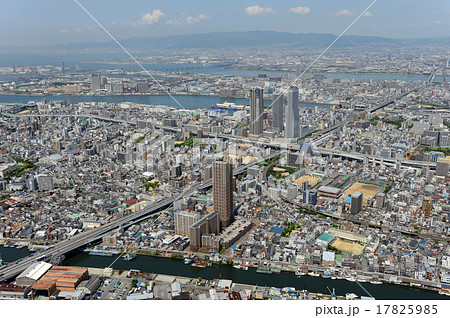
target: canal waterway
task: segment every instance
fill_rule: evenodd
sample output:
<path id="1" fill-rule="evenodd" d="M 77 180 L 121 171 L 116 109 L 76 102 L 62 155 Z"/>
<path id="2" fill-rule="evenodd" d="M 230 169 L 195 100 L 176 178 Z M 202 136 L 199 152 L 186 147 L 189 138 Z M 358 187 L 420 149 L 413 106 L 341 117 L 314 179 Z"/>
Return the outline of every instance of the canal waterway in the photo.
<path id="1" fill-rule="evenodd" d="M 117 270 L 121 269 L 125 270 L 136 269 L 144 272 L 178 276 L 196 278 L 200 277 L 208 279 L 230 279 L 238 283 L 271 287 L 293 287 L 299 290 L 305 289 L 311 292 L 329 294 L 328 287 L 331 291 L 334 287 L 336 294 L 343 296 L 347 293 L 354 293 L 360 296 L 370 296 L 356 283 L 338 279 L 334 280 L 308 276 L 297 277 L 293 272 L 285 272 L 269 275 L 257 273 L 255 268 L 250 268 L 246 271 L 235 268 L 229 265 L 222 265 L 214 264 L 210 267 L 204 268 L 198 268 L 187 265 L 181 260 L 159 257 L 139 255 L 132 261 L 125 261 L 120 258 L 116 261 L 117 256 L 109 257 L 88 255 L 90 254 L 82 252 L 75 254 L 71 254 L 63 261 L 63 265 L 103 268 L 108 267 L 114 262 L 112 267 Z M 378 285 L 367 283 L 360 283 L 375 299 L 435 299 L 450 299 L 446 296 L 440 295 L 436 292 L 388 284 Z M 18 249 L 14 247 L 6 247 L 0 246 L 0 252 L 4 261 L 10 262 L 31 254 L 26 248 Z"/>
<path id="2" fill-rule="evenodd" d="M 196 278 L 200 277 L 208 279 L 229 279 L 239 283 L 262 286 L 273 287 L 294 287 L 298 290 L 306 289 L 311 292 L 329 294 L 327 287 L 331 290 L 334 288 L 337 295 L 344 295 L 347 293 L 354 293 L 360 296 L 369 296 L 357 283 L 336 279 L 336 280 L 313 277 L 307 275 L 298 277 L 292 272 L 281 272 L 281 274 L 273 274 L 269 275 L 257 273 L 255 268 L 250 268 L 246 271 L 234 268 L 233 266 L 213 264 L 213 266 L 205 268 L 198 268 L 187 265 L 181 260 L 176 260 L 167 258 L 150 256 L 138 255 L 133 261 L 124 261 L 120 258 L 111 266 L 115 269 L 136 269 L 145 272 Z M 440 295 L 436 292 L 422 290 L 388 284 L 379 285 L 375 285 L 368 283 L 362 283 L 363 287 L 376 299 L 449 299 L 448 297 Z M 67 258 L 63 263 L 67 265 L 104 268 L 109 266 L 117 257 L 92 256 L 87 253 L 81 253 Z"/>

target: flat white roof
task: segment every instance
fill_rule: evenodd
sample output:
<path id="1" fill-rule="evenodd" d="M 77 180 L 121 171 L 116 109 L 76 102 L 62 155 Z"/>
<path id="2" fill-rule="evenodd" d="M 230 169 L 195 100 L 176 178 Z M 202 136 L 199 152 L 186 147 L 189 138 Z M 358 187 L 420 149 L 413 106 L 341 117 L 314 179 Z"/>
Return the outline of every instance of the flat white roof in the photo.
<path id="1" fill-rule="evenodd" d="M 230 289 L 232 284 L 232 280 L 223 279 L 218 281 L 218 287 L 221 288 L 226 288 Z"/>
<path id="2" fill-rule="evenodd" d="M 132 294 L 128 296 L 127 295 L 127 300 L 138 300 L 153 299 L 154 296 L 153 293 L 135 293 L 137 294 Z"/>
<path id="3" fill-rule="evenodd" d="M 341 189 L 339 188 L 327 186 L 323 186 L 319 187 L 318 191 L 320 191 L 330 193 L 336 194 L 341 192 Z"/>
<path id="4" fill-rule="evenodd" d="M 323 254 L 323 260 L 328 261 L 334 261 L 335 259 L 335 253 L 333 252 L 328 251 L 324 251 Z"/>
<path id="5" fill-rule="evenodd" d="M 37 263 L 34 263 L 29 266 L 25 271 L 20 274 L 17 278 L 21 278 L 26 277 L 37 281 L 40 277 L 41 278 L 52 266 L 53 265 L 45 262 L 41 262 Z"/>

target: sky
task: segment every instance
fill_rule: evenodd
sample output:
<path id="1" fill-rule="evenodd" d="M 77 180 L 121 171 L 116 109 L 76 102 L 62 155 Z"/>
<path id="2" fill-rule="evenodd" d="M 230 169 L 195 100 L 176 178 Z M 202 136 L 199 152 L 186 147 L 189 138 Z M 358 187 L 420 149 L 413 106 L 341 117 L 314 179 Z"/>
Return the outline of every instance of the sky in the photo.
<path id="1" fill-rule="evenodd" d="M 163 1 L 141 0 L 124 1 L 120 0 L 78 0 L 117 40 L 133 37 L 158 37 L 170 35 L 189 34 L 213 32 L 266 30 L 299 33 L 329 33 L 339 35 L 360 14 L 371 4 L 373 0 L 303 0 L 299 1 L 233 0 L 167 0 Z M 98 42 L 111 41 L 108 36 L 78 5 L 75 0 L 0 0 L 1 9 L 0 14 L 0 47 L 18 47 L 83 42 Z M 450 33 L 450 0 L 376 0 L 374 4 L 345 34 L 350 35 L 381 36 L 395 38 L 449 37 Z"/>

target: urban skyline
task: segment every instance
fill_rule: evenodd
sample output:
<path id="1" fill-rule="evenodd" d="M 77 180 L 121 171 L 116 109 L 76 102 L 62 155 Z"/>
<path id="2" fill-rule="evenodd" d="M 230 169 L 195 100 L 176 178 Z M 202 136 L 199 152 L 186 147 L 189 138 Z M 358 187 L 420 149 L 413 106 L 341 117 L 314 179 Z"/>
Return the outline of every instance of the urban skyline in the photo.
<path id="1" fill-rule="evenodd" d="M 436 301 L 450 297 L 450 63 L 448 35 L 449 4 L 433 0 L 425 6 L 417 0 L 389 3 L 378 1 L 271 2 L 181 2 L 137 1 L 132 8 L 121 2 L 56 1 L 40 2 L 25 0 L 22 4 L 12 3 L 0 15 L 5 32 L 0 44 L 0 148 L 0 299 L 55 300 L 296 300 L 306 316 L 327 314 L 330 300 L 377 300 L 377 315 L 387 299 L 407 305 L 414 303 L 412 314 L 445 312 L 445 306 Z M 351 302 L 348 310 L 368 309 L 366 302 Z M 396 315 L 397 307 L 391 306 L 384 313 Z M 18 11 L 28 18 L 18 24 Z M 316 300 L 318 305 L 310 307 L 304 300 Z"/>

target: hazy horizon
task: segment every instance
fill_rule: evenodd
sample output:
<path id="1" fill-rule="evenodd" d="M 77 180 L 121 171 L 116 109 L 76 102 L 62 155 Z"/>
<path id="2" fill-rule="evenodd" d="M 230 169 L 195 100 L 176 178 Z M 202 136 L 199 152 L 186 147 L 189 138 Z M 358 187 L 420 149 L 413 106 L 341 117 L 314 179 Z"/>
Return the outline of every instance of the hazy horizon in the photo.
<path id="1" fill-rule="evenodd" d="M 123 38 L 117 40 L 124 41 L 135 39 L 161 39 L 173 37 L 184 36 L 192 36 L 213 34 L 230 33 L 240 33 L 263 32 L 274 32 L 282 34 L 288 33 L 294 35 L 327 35 L 338 36 L 338 34 L 332 33 L 302 32 L 277 31 L 269 30 L 249 30 L 247 31 L 228 31 L 206 32 L 202 32 L 186 34 L 175 34 L 160 36 L 142 36 L 140 37 L 134 36 Z M 99 44 L 110 43 L 114 41 L 110 38 L 106 38 L 101 41 L 90 41 L 68 42 L 53 44 L 28 45 L 18 46 L 6 46 L 4 45 L 0 46 L 0 49 L 9 49 L 13 50 L 18 49 L 29 49 L 45 47 L 62 47 L 67 45 L 78 44 Z M 377 38 L 389 40 L 402 41 L 411 41 L 424 39 L 429 40 L 439 40 L 446 39 L 450 38 L 450 35 L 436 36 L 431 36 L 403 38 L 397 38 L 385 36 L 367 35 L 357 35 L 347 34 L 342 37 L 358 37 Z"/>
<path id="2" fill-rule="evenodd" d="M 372 1 L 335 0 L 324 0 L 319 3 L 312 0 L 275 2 L 266 0 L 260 0 L 256 2 L 232 0 L 225 3 L 199 0 L 189 1 L 174 0 L 169 2 L 136 0 L 131 7 L 126 2 L 101 0 L 93 1 L 80 0 L 81 4 L 113 35 L 119 40 L 137 37 L 162 37 L 174 35 L 189 35 L 214 32 L 253 31 L 271 31 L 297 33 L 339 34 L 360 14 L 367 8 Z M 0 13 L 0 26 L 5 30 L 0 37 L 0 47 L 14 48 L 89 42 L 108 42 L 111 38 L 73 1 L 49 0 L 45 1 L 27 0 L 12 2 L 3 0 L 3 9 Z M 419 0 L 400 0 L 393 2 L 376 1 L 370 9 L 347 31 L 345 35 L 374 36 L 396 39 L 441 38 L 450 36 L 450 2 L 441 0 L 430 0 L 425 4 Z"/>

